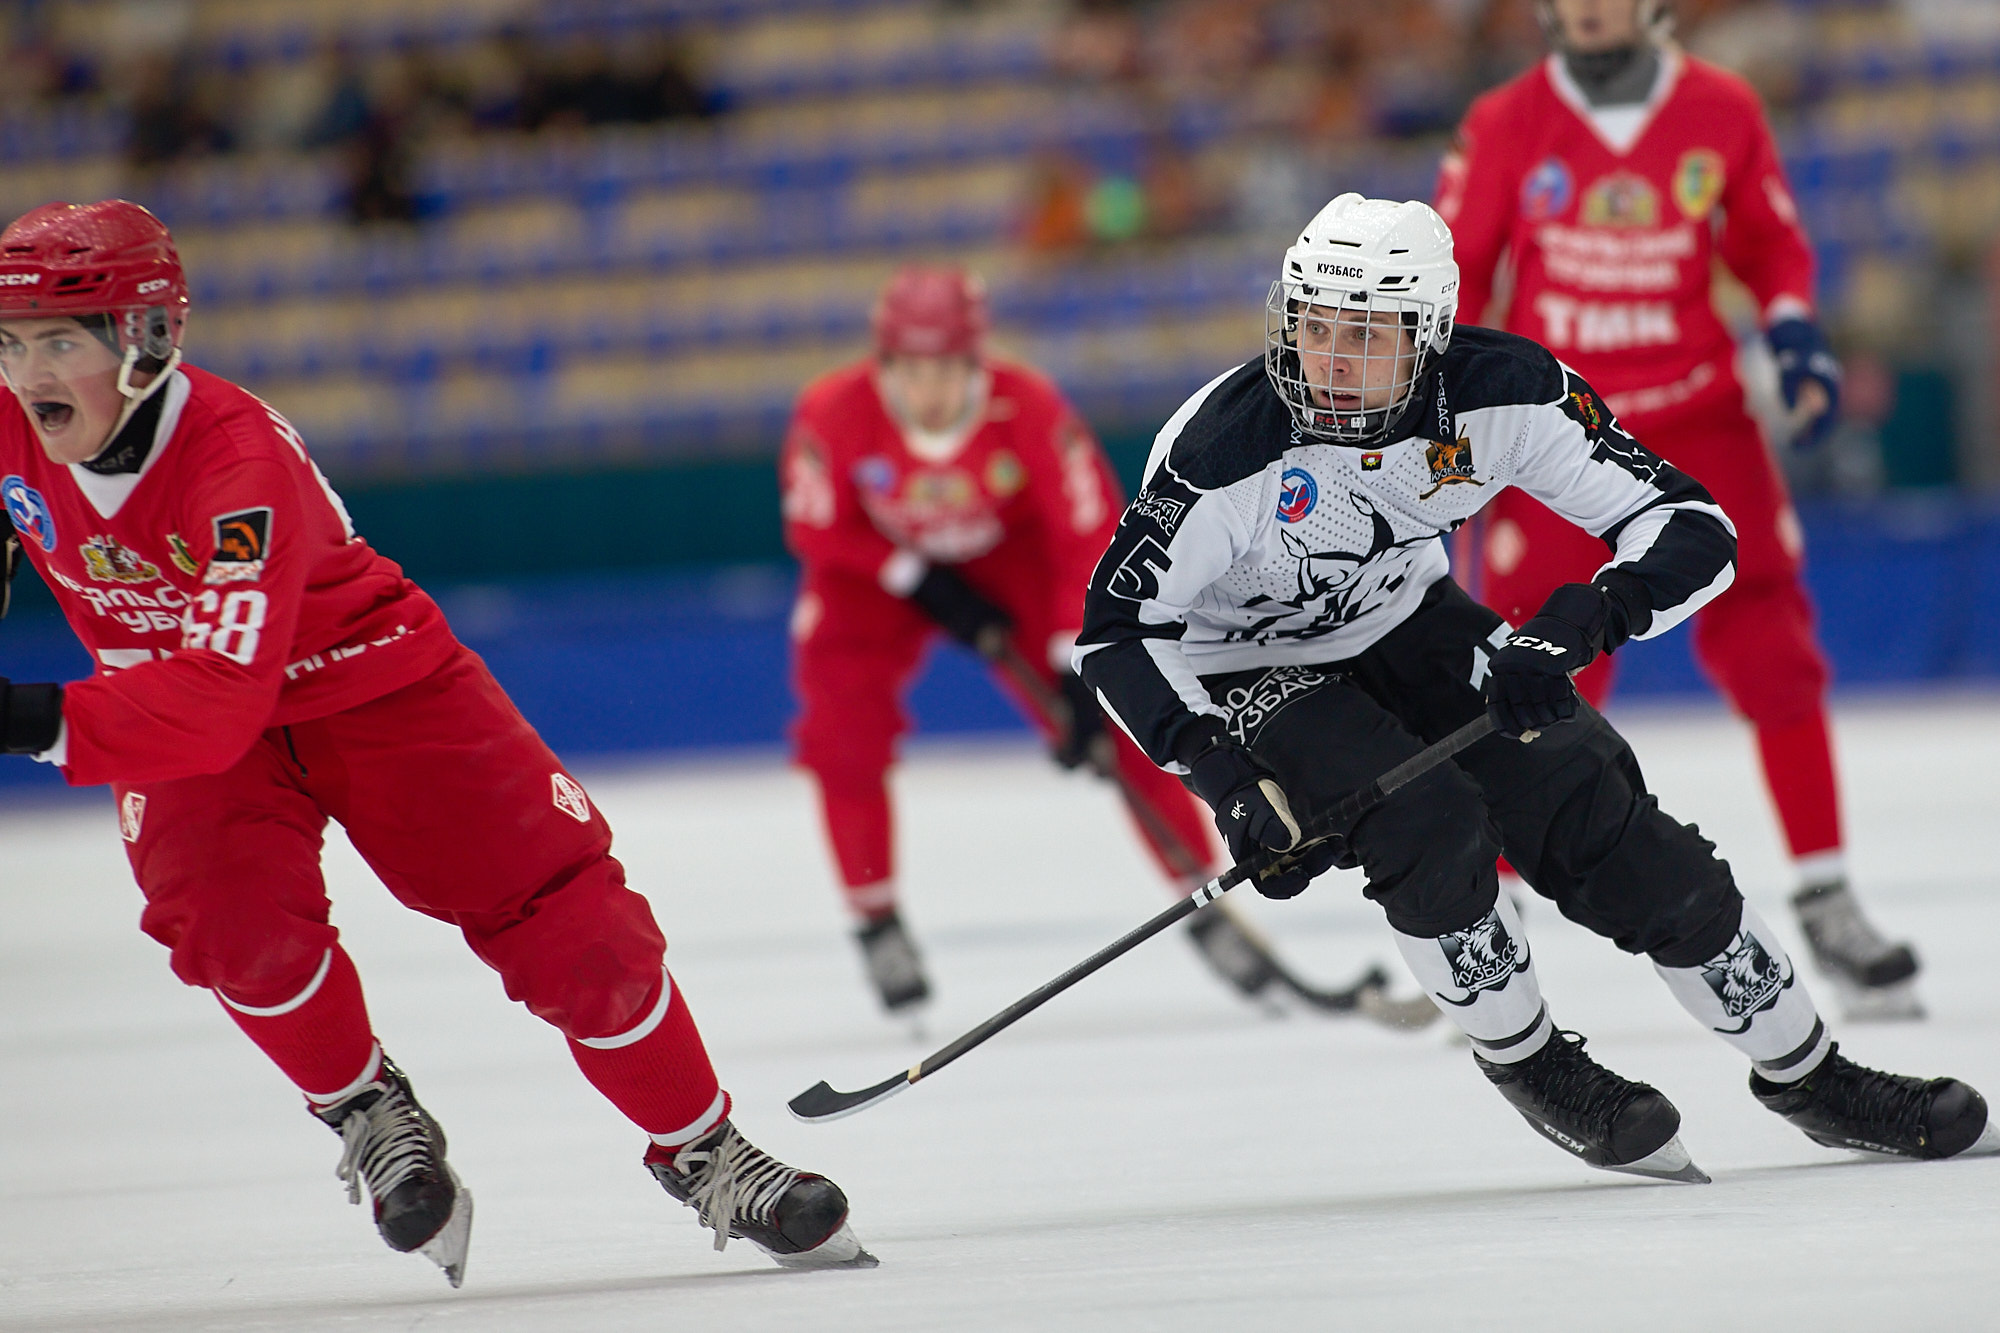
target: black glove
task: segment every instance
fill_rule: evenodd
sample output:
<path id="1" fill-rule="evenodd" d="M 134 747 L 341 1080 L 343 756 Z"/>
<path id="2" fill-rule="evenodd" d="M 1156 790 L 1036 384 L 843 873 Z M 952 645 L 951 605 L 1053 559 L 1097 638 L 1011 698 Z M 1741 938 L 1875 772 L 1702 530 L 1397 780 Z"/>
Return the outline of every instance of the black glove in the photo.
<path id="1" fill-rule="evenodd" d="M 1765 333 L 1778 365 L 1782 398 L 1787 410 L 1796 410 L 1802 386 L 1809 380 L 1817 383 L 1826 394 L 1827 408 L 1801 428 L 1792 443 L 1809 448 L 1819 443 L 1830 430 L 1836 418 L 1840 395 L 1841 369 L 1818 326 L 1802 317 L 1776 320 Z"/>
<path id="2" fill-rule="evenodd" d="M 4 618 L 9 609 L 11 601 L 11 587 L 22 549 L 18 534 L 11 527 L 0 533 L 0 618 Z"/>
<path id="3" fill-rule="evenodd" d="M 1485 695 L 1496 733 L 1513 739 L 1575 717 L 1577 697 L 1570 676 L 1593 660 L 1604 642 L 1609 610 L 1605 591 L 1591 584 L 1571 583 L 1554 590 L 1538 613 L 1514 633 L 1492 657 Z"/>
<path id="4" fill-rule="evenodd" d="M 1189 769 L 1188 785 L 1215 811 L 1215 822 L 1235 862 L 1259 853 L 1285 852 L 1298 844 L 1302 831 L 1273 772 L 1217 725 L 1202 732 L 1196 752 L 1184 761 Z M 1304 890 L 1313 878 L 1330 867 L 1338 855 L 1339 843 L 1328 839 L 1302 851 L 1295 862 L 1278 873 L 1262 874 L 1252 881 L 1262 895 L 1277 899 L 1291 898 Z"/>
<path id="5" fill-rule="evenodd" d="M 0 676 L 0 752 L 11 754 L 38 754 L 53 747 L 60 734 L 62 719 L 62 688 L 58 683 L 15 685 Z"/>
<path id="6" fill-rule="evenodd" d="M 1094 692 L 1074 672 L 1058 672 L 1058 683 L 1067 714 L 1062 720 L 1062 730 L 1052 745 L 1052 756 L 1062 768 L 1073 770 L 1085 765 L 1108 768 L 1110 755 L 1098 753 L 1108 747 L 1103 715 Z"/>
<path id="7" fill-rule="evenodd" d="M 990 659 L 998 657 L 1005 647 L 1013 623 L 1007 614 L 968 584 L 948 566 L 931 565 L 909 596 L 930 618 L 955 639 Z"/>

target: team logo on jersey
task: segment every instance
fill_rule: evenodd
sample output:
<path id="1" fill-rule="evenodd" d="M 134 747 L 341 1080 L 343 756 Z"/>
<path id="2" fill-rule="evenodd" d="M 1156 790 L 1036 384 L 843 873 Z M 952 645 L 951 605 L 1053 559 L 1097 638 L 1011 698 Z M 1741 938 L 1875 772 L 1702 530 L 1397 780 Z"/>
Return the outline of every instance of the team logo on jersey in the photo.
<path id="1" fill-rule="evenodd" d="M 880 455 L 870 455 L 858 461 L 852 469 L 852 476 L 855 483 L 863 492 L 878 495 L 886 495 L 894 488 L 896 480 L 896 468 L 888 459 Z"/>
<path id="2" fill-rule="evenodd" d="M 1012 452 L 1003 449 L 995 452 L 989 459 L 984 470 L 984 479 L 987 490 L 998 498 L 1008 498 L 1022 490 L 1026 483 L 1026 475 L 1024 467 Z"/>
<path id="3" fill-rule="evenodd" d="M 215 548 L 203 582 L 212 585 L 257 581 L 264 571 L 269 545 L 272 511 L 267 507 L 257 507 L 217 516 L 212 521 Z"/>
<path id="4" fill-rule="evenodd" d="M 1520 197 L 1520 209 L 1523 216 L 1530 221 L 1545 221 L 1559 216 L 1568 209 L 1574 196 L 1574 181 L 1569 169 L 1561 159 L 1551 156 L 1543 160 L 1523 179 Z"/>
<path id="5" fill-rule="evenodd" d="M 1379 450 L 1361 453 L 1360 460 L 1361 471 L 1368 472 L 1379 471 L 1382 465 L 1384 455 Z"/>
<path id="6" fill-rule="evenodd" d="M 1482 486 L 1487 483 L 1476 478 L 1471 444 L 1467 436 L 1462 432 L 1454 442 L 1433 442 L 1425 450 L 1430 471 L 1431 488 L 1419 494 L 1419 500 L 1428 500 L 1446 486 L 1467 484 Z"/>
<path id="7" fill-rule="evenodd" d="M 1171 537 L 1188 509 L 1184 502 L 1167 497 L 1151 490 L 1144 490 L 1134 499 L 1130 507 L 1131 513 L 1139 517 L 1149 519 L 1165 534 Z"/>
<path id="8" fill-rule="evenodd" d="M 1607 227 L 1655 227 L 1659 221 L 1659 203 L 1655 187 L 1642 176 L 1621 170 L 1601 178 L 1591 185 L 1584 195 L 1580 218 L 1585 225 Z"/>
<path id="9" fill-rule="evenodd" d="M 1725 168 L 1721 155 L 1713 149 L 1697 148 L 1684 153 L 1677 164 L 1672 180 L 1672 192 L 1675 203 L 1687 218 L 1697 221 L 1704 220 L 1720 196 L 1725 185 Z"/>
<path id="10" fill-rule="evenodd" d="M 144 794 L 134 791 L 128 791 L 119 803 L 119 822 L 122 839 L 129 843 L 136 843 L 141 835 L 147 799 Z"/>
<path id="11" fill-rule="evenodd" d="M 1285 469 L 1281 477 L 1281 486 L 1276 511 L 1277 520 L 1288 524 L 1300 522 L 1315 509 L 1318 498 L 1317 480 L 1309 471 L 1298 467 Z"/>
<path id="12" fill-rule="evenodd" d="M 195 576 L 200 572 L 198 564 L 185 540 L 177 533 L 168 533 L 167 538 L 171 560 L 176 567 L 189 576 Z"/>
<path id="13" fill-rule="evenodd" d="M 1581 424 L 1588 433 L 1595 434 L 1601 429 L 1603 417 L 1602 409 L 1594 394 L 1587 391 L 1571 391 L 1568 396 L 1571 406 L 1569 414 Z"/>
<path id="14" fill-rule="evenodd" d="M 1464 1001 L 1447 1001 L 1463 1007 L 1472 1003 L 1480 990 L 1504 988 L 1518 970 L 1527 966 L 1528 958 L 1525 947 L 1513 939 L 1495 908 L 1471 927 L 1440 936 L 1437 943 L 1451 969 L 1453 986 L 1468 993 Z"/>
<path id="15" fill-rule="evenodd" d="M 96 581 L 138 586 L 161 578 L 159 568 L 123 546 L 112 536 L 93 536 L 79 548 L 90 578 Z"/>
<path id="16" fill-rule="evenodd" d="M 15 529 L 25 538 L 38 542 L 46 552 L 53 552 L 57 542 L 55 523 L 47 502 L 40 492 L 26 483 L 25 479 L 17 475 L 10 475 L 0 480 L 0 500 L 4 501 L 6 512 Z"/>
<path id="17" fill-rule="evenodd" d="M 589 824 L 591 818 L 589 801 L 584 791 L 576 781 L 562 772 L 552 773 L 552 795 L 555 808 L 581 823 Z"/>
<path id="18" fill-rule="evenodd" d="M 1775 1006 L 1782 992 L 1792 984 L 1793 978 L 1784 974 L 1781 964 L 1749 932 L 1739 931 L 1730 947 L 1703 966 L 1701 974 L 1722 1005 L 1726 1018 L 1742 1021 L 1734 1029 L 1716 1029 L 1731 1035 L 1746 1031 L 1757 1013 Z"/>

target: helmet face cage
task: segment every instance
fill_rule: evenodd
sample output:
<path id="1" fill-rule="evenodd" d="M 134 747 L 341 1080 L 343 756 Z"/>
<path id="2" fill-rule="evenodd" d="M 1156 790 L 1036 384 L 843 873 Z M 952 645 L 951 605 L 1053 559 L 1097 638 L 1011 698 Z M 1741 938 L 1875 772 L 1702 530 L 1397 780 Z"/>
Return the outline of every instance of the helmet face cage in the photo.
<path id="1" fill-rule="evenodd" d="M 1338 292 L 1311 288 L 1281 280 L 1272 284 L 1266 303 L 1266 372 L 1302 433 L 1319 439 L 1359 445 L 1385 436 L 1438 347 L 1448 340 L 1450 312 L 1435 301 L 1364 291 Z M 1302 325 L 1320 317 L 1333 328 L 1333 340 L 1306 338 L 1305 355 L 1301 355 Z M 1334 393 L 1360 395 L 1361 402 L 1345 409 L 1336 407 Z M 1317 401 L 1314 390 L 1326 396 L 1326 406 Z M 1372 335 L 1363 342 L 1355 336 L 1364 331 Z"/>

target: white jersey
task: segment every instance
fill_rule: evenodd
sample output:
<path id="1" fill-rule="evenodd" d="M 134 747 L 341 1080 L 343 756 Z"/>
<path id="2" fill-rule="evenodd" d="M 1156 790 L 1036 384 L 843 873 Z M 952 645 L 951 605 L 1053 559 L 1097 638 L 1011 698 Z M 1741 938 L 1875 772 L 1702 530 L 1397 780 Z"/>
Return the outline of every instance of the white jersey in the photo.
<path id="1" fill-rule="evenodd" d="M 1161 429 L 1144 480 L 1092 580 L 1076 665 L 1107 707 L 1155 761 L 1176 768 L 1172 741 L 1182 725 L 1197 715 L 1222 715 L 1198 679 L 1204 675 L 1283 665 L 1334 663 L 1366 651 L 1412 614 L 1429 588 L 1449 573 L 1443 538 L 1504 488 L 1515 485 L 1606 542 L 1610 559 L 1597 577 L 1625 618 L 1619 639 L 1662 633 L 1724 589 L 1733 577 L 1734 527 L 1701 487 L 1626 434 L 1588 385 L 1537 343 L 1469 326 L 1419 382 L 1386 442 L 1366 447 L 1328 444 L 1302 435 L 1256 360 L 1200 389 Z"/>

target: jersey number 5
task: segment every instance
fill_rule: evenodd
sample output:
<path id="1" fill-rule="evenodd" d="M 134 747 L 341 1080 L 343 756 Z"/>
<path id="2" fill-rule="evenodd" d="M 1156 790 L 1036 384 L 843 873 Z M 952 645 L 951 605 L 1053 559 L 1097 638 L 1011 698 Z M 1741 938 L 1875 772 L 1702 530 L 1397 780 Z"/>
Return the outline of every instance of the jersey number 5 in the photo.
<path id="1" fill-rule="evenodd" d="M 183 623 L 182 650 L 209 649 L 243 665 L 249 665 L 255 656 L 267 614 L 267 598 L 264 592 L 252 590 L 233 591 L 224 596 L 211 589 L 204 591 L 191 602 Z"/>

